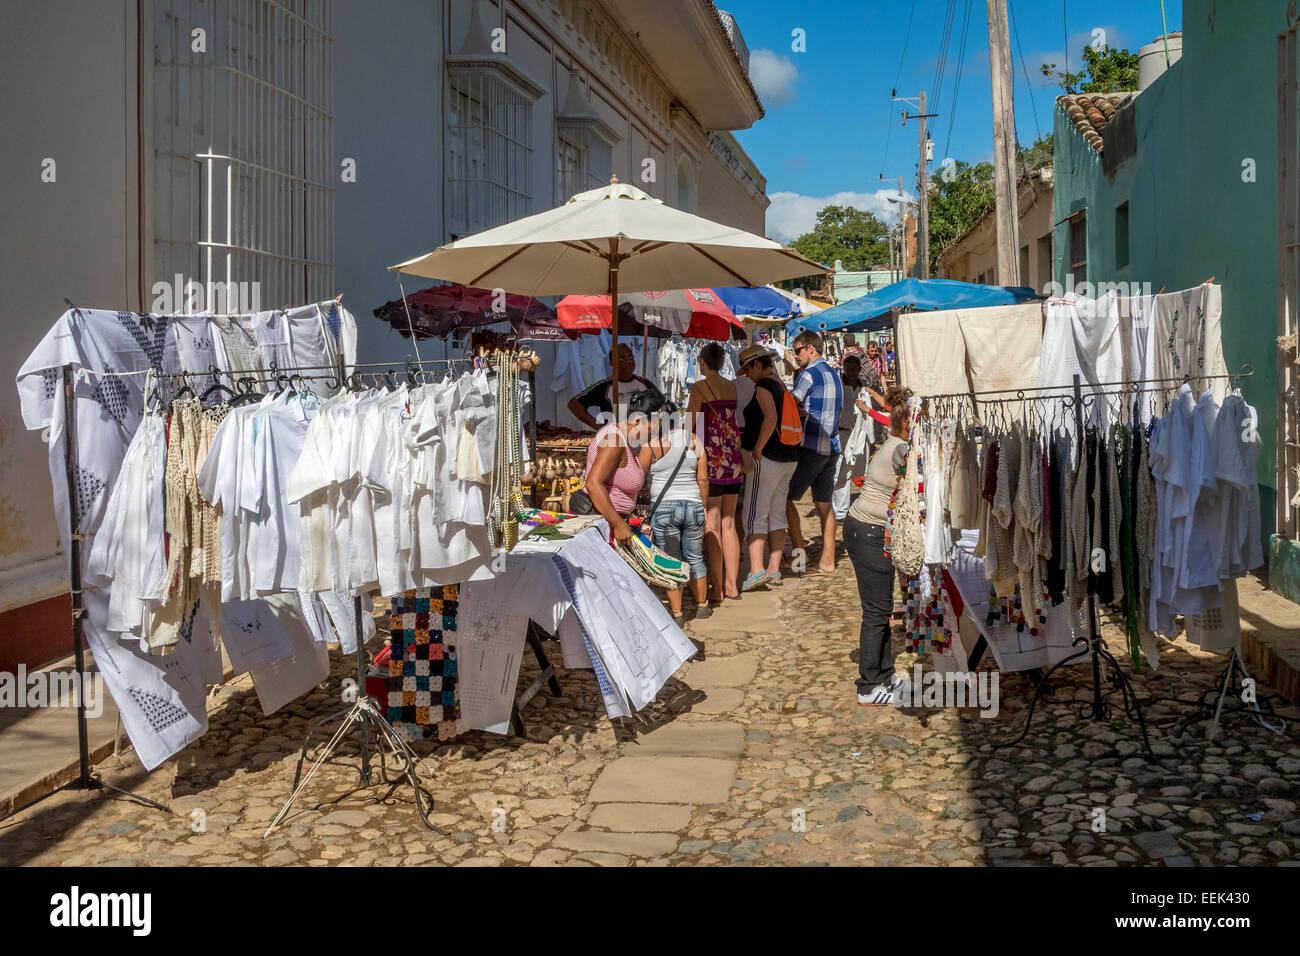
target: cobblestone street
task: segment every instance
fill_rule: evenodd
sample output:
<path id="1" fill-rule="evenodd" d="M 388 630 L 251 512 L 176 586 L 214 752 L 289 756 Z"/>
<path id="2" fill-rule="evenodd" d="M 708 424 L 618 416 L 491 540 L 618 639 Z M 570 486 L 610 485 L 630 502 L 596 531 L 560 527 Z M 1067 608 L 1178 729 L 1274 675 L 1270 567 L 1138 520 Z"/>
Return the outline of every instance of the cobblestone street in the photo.
<path id="1" fill-rule="evenodd" d="M 525 709 L 529 739 L 470 733 L 451 746 L 419 748 L 421 779 L 434 798 L 435 834 L 421 825 L 406 787 L 379 803 L 387 787 L 359 788 L 355 746 L 321 769 L 278 830 L 262 835 L 287 798 L 308 720 L 330 711 L 354 663 L 337 654 L 329 685 L 265 718 L 247 681 L 232 682 L 212 697 L 211 731 L 176 760 L 145 776 L 131 753 L 99 766 L 106 780 L 172 806 L 170 815 L 123 800 L 65 790 L 0 823 L 0 863 L 8 865 L 338 864 L 577 865 L 778 864 L 811 865 L 1300 865 L 1300 750 L 1292 725 L 1279 737 L 1240 713 L 1224 719 L 1225 735 L 1207 741 L 1205 720 L 1177 733 L 1192 707 L 1160 701 L 1145 709 L 1158 764 L 1144 755 L 1135 725 L 1097 723 L 1077 715 L 1092 692 L 1086 663 L 1058 672 L 1054 697 L 1039 708 L 1024 743 L 996 749 L 1019 733 L 1032 687 L 1026 675 L 1003 675 L 1000 711 L 988 719 L 975 710 L 860 708 L 855 701 L 857 598 L 851 567 L 843 557 L 835 576 L 815 575 L 729 603 L 709 621 L 687 626 L 702 650 L 637 721 L 607 720 L 591 673 L 560 670 L 563 698 L 541 693 Z M 1191 701 L 1213 684 L 1219 660 L 1181 644 L 1165 650 L 1158 675 L 1144 669 L 1134 680 L 1143 699 L 1177 697 Z M 204 813 L 205 832 L 192 832 L 191 812 Z M 916 657 L 903 654 L 898 666 L 909 675 Z M 1118 632 L 1108 627 L 1112 652 L 1121 654 Z M 1242 602 L 1263 591 L 1249 581 Z M 522 681 L 537 675 L 530 657 Z"/>

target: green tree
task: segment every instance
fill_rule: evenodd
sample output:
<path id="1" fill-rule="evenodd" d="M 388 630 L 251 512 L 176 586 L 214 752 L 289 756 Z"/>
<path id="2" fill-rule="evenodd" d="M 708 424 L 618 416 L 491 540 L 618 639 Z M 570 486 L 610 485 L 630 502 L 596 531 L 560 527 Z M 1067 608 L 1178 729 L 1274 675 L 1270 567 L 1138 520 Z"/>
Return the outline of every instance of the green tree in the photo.
<path id="1" fill-rule="evenodd" d="M 1017 164 L 1020 174 L 1053 162 L 1053 134 L 1039 137 L 1028 149 L 1017 143 Z"/>
<path id="2" fill-rule="evenodd" d="M 791 243 L 794 249 L 815 262 L 830 266 L 837 259 L 841 260 L 845 269 L 851 271 L 864 271 L 879 263 L 889 261 L 889 250 L 887 237 L 888 227 L 872 213 L 848 206 L 831 205 L 819 210 L 814 230 L 800 236 Z"/>
<path id="3" fill-rule="evenodd" d="M 995 202 L 995 190 L 992 163 L 984 162 L 973 165 L 963 161 L 957 161 L 952 165 L 944 167 L 938 175 L 931 177 L 929 195 L 930 258 L 932 276 L 940 252 L 968 230 Z"/>
<path id="4" fill-rule="evenodd" d="M 1056 64 L 1042 64 L 1040 68 L 1043 75 L 1055 79 L 1066 93 L 1107 93 L 1136 90 L 1138 86 L 1138 56 L 1127 49 L 1105 47 L 1098 49 L 1087 45 L 1082 52 L 1084 71 L 1076 73 L 1056 71 Z"/>

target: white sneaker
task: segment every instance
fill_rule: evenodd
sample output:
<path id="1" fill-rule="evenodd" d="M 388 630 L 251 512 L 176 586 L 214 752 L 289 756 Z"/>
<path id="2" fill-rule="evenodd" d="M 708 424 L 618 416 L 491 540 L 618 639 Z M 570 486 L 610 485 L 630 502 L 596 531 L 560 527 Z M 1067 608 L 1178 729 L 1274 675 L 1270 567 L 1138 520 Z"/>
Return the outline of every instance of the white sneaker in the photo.
<path id="1" fill-rule="evenodd" d="M 894 704 L 894 688 L 881 684 L 865 693 L 858 693 L 857 698 L 859 706 L 881 706 Z"/>
<path id="2" fill-rule="evenodd" d="M 860 706 L 875 706 L 890 705 L 895 703 L 903 686 L 909 682 L 896 671 L 892 676 L 890 685 L 880 684 L 865 693 L 858 693 L 857 699 Z"/>

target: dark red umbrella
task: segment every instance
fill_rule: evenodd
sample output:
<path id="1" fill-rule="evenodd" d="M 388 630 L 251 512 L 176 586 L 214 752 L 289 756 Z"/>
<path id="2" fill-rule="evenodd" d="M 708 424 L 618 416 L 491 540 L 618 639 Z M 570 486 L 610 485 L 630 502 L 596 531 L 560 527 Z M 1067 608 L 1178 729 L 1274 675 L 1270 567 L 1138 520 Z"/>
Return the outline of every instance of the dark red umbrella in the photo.
<path id="1" fill-rule="evenodd" d="M 444 337 L 453 332 L 508 321 L 517 336 L 522 339 L 570 340 L 573 336 L 559 326 L 553 309 L 534 298 L 455 284 L 430 287 L 407 295 L 405 306 L 402 300 L 392 300 L 374 311 L 374 315 L 408 338 L 414 329 L 416 337 Z"/>
<path id="2" fill-rule="evenodd" d="M 712 289 L 683 289 L 620 294 L 619 310 L 620 314 L 619 336 L 648 333 L 655 337 L 667 337 L 675 333 L 692 338 L 703 338 L 721 341 L 731 338 L 743 340 L 746 336 L 744 326 Z M 575 332 L 595 333 L 611 328 L 610 296 L 575 296 L 563 298 L 556 308 L 560 327 Z"/>

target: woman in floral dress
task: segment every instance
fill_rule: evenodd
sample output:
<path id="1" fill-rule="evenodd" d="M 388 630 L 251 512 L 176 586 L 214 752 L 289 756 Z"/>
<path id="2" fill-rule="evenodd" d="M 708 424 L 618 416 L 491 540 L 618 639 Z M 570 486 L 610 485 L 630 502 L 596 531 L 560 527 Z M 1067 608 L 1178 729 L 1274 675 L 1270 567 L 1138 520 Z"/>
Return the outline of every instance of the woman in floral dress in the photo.
<path id="1" fill-rule="evenodd" d="M 702 435 L 707 458 L 708 494 L 706 505 L 706 556 L 709 572 L 709 605 L 716 607 L 724 597 L 738 598 L 740 593 L 737 585 L 740 559 L 740 544 L 735 521 L 737 502 L 743 476 L 735 385 L 719 373 L 727 359 L 726 351 L 719 343 L 710 343 L 700 351 L 700 364 L 705 376 L 691 386 L 687 415 L 693 431 Z"/>

